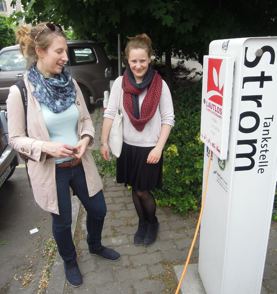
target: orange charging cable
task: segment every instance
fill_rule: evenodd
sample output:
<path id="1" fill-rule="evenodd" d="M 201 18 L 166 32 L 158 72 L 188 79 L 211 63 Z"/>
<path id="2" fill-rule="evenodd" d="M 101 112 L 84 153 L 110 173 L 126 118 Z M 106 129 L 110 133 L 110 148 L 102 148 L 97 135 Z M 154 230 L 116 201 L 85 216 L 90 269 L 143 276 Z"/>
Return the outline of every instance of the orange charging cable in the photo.
<path id="1" fill-rule="evenodd" d="M 180 290 L 185 274 L 189 263 L 190 259 L 195 243 L 198 233 L 202 217 L 204 207 L 206 196 L 207 187 L 208 179 L 209 174 L 212 151 L 210 150 L 209 158 L 206 176 L 204 190 L 202 201 L 202 204 L 200 214 L 197 225 L 194 237 L 190 249 L 182 275 L 177 288 L 175 294 L 178 294 Z"/>

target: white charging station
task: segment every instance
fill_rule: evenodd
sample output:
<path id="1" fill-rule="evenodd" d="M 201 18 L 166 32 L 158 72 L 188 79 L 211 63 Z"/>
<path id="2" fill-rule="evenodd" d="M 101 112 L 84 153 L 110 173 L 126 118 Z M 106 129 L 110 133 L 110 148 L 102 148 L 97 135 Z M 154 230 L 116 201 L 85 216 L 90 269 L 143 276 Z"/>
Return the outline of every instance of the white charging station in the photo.
<path id="1" fill-rule="evenodd" d="M 261 289 L 271 221 L 276 182 L 277 146 L 277 62 L 276 58 L 277 42 L 277 37 L 260 37 L 258 38 L 245 38 L 213 41 L 210 45 L 209 55 L 204 58 L 201 122 L 201 139 L 205 144 L 203 179 L 205 180 L 209 156 L 209 149 L 213 151 L 206 196 L 200 232 L 199 263 L 198 267 L 200 276 L 207 294 L 259 294 Z"/>

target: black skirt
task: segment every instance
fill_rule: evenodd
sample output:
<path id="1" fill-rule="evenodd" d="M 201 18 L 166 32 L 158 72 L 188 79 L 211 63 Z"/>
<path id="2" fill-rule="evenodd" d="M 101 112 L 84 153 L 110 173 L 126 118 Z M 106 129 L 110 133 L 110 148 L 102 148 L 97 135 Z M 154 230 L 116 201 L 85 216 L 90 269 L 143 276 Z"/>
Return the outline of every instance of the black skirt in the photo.
<path id="1" fill-rule="evenodd" d="M 131 188 L 141 191 L 148 190 L 155 191 L 155 189 L 162 189 L 162 180 L 163 158 L 163 153 L 157 164 L 147 164 L 147 158 L 150 152 L 154 147 L 139 147 L 123 143 L 122 151 L 120 156 L 117 160 L 117 183 L 124 183 L 125 187 L 128 185 L 133 187 Z"/>

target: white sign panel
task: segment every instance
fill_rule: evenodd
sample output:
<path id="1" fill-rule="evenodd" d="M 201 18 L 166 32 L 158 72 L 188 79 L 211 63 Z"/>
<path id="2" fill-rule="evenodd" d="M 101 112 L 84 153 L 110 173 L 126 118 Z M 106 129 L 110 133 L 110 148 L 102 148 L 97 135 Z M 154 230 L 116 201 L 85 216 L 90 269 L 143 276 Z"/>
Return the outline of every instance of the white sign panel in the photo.
<path id="1" fill-rule="evenodd" d="M 233 76 L 233 71 L 234 59 L 231 57 L 204 56 L 203 72 L 202 95 L 201 122 L 201 130 L 200 138 L 216 155 L 222 159 L 227 159 L 228 146 L 230 121 L 231 107 Z"/>

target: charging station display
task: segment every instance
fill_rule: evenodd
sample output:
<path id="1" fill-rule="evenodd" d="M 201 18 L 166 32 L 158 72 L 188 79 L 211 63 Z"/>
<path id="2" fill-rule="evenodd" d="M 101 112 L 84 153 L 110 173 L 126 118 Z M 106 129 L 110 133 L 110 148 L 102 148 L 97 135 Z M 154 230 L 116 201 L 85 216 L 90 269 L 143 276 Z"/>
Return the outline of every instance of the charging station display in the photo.
<path id="1" fill-rule="evenodd" d="M 231 57 L 204 56 L 203 71 L 202 94 L 201 121 L 201 130 L 200 139 L 221 159 L 227 159 L 229 133 L 231 109 L 233 77 L 233 69 L 234 59 Z"/>

